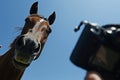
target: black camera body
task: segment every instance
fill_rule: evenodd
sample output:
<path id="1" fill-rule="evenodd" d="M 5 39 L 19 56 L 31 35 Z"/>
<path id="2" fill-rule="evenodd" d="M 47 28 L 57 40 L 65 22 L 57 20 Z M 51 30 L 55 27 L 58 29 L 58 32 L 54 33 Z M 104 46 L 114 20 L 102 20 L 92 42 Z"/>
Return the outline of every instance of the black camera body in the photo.
<path id="1" fill-rule="evenodd" d="M 89 23 L 85 23 L 85 26 L 82 32 L 70 57 L 71 62 L 77 66 L 82 68 L 88 71 L 96 71 L 100 73 L 103 77 L 107 77 L 111 76 L 112 77 L 111 80 L 120 80 L 120 30 L 119 32 L 120 25 L 110 25 L 100 26 L 102 27 L 95 26 Z"/>

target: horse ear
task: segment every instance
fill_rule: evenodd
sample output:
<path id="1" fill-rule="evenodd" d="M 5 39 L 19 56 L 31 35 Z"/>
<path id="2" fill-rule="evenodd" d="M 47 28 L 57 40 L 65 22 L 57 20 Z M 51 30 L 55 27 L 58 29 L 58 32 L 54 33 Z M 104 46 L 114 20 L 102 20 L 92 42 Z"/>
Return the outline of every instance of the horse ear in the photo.
<path id="1" fill-rule="evenodd" d="M 30 9 L 30 14 L 37 14 L 38 10 L 38 2 L 34 2 L 36 3 L 33 3 Z"/>
<path id="2" fill-rule="evenodd" d="M 56 17 L 56 13 L 54 12 L 49 16 L 48 20 L 50 25 L 52 25 L 54 22 Z"/>

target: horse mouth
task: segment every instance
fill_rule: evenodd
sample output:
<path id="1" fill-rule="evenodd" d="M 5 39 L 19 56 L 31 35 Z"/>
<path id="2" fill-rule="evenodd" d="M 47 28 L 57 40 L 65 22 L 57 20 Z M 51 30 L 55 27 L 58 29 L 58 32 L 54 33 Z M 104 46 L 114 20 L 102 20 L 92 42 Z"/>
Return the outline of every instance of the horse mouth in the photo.
<path id="1" fill-rule="evenodd" d="M 18 69 L 23 69 L 27 68 L 30 64 L 27 64 L 20 62 L 15 59 L 13 61 L 14 66 Z"/>
<path id="2" fill-rule="evenodd" d="M 25 55 L 23 55 L 19 53 L 16 53 L 14 56 L 13 62 L 15 67 L 19 69 L 24 69 L 28 67 L 31 63 L 33 61 L 33 57 L 35 56 Z"/>

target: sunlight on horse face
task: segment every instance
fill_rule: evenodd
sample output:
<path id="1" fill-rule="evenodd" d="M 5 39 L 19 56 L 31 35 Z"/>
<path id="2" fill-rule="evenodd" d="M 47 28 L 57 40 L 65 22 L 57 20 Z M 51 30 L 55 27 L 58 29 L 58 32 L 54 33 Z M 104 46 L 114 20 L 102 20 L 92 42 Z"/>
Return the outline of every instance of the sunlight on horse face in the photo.
<path id="1" fill-rule="evenodd" d="M 38 9 L 35 9 L 39 7 L 37 7 L 38 3 L 39 2 L 37 2 L 33 4 L 30 11 L 30 16 L 28 16 L 25 20 L 25 24 L 21 33 L 21 35 L 16 38 L 15 43 L 15 49 L 14 54 L 15 52 L 14 59 L 14 63 L 17 68 L 22 69 L 23 69 L 30 65 L 31 62 L 39 57 L 40 53 L 41 52 L 44 45 L 50 32 L 51 32 L 51 26 L 53 23 L 55 19 L 55 12 L 50 15 L 48 19 L 44 18 L 44 17 L 37 14 L 37 11 L 34 11 Z"/>

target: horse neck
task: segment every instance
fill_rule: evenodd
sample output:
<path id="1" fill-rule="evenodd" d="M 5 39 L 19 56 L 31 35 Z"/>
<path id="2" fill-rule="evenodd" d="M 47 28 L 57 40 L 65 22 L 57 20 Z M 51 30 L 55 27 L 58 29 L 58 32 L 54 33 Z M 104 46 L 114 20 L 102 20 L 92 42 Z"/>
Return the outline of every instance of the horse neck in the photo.
<path id="1" fill-rule="evenodd" d="M 20 80 L 20 79 L 22 76 L 24 72 L 24 70 L 19 70 L 15 68 L 12 62 L 13 57 L 14 53 L 14 49 L 12 47 L 9 51 L 4 54 L 5 55 L 0 56 L 0 80 Z"/>

